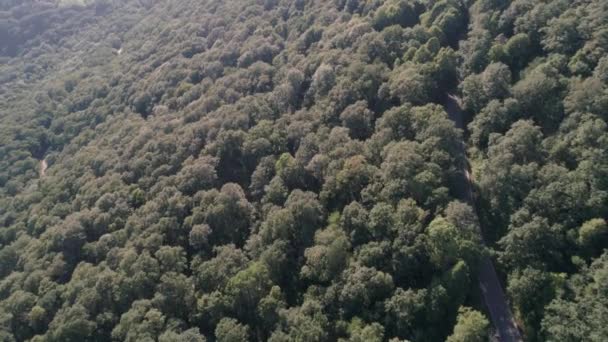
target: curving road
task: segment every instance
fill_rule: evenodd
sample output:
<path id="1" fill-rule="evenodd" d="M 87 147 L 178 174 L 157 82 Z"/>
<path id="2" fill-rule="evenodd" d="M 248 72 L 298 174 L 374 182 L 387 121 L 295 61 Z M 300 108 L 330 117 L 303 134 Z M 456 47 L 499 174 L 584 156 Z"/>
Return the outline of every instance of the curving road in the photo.
<path id="1" fill-rule="evenodd" d="M 523 341 L 514 319 L 493 265 L 489 257 L 482 257 L 478 278 L 484 301 L 497 334 L 496 339 L 501 342 L 519 342 Z M 463 178 L 456 190 L 458 198 L 474 206 L 474 198 L 472 190 L 470 170 L 470 166 L 466 157 L 466 151 L 464 142 L 461 142 L 460 147 L 462 155 L 464 156 L 462 168 Z M 450 119 L 455 123 L 456 127 L 464 130 L 464 120 L 458 97 L 448 94 L 444 104 L 445 109 Z"/>

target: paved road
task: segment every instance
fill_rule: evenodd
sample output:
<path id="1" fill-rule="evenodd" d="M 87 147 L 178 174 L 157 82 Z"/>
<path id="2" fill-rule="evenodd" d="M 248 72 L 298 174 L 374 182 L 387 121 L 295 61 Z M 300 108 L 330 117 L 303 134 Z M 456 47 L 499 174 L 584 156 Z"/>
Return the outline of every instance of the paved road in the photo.
<path id="1" fill-rule="evenodd" d="M 513 317 L 494 267 L 490 258 L 484 257 L 481 262 L 478 278 L 479 278 L 479 285 L 482 292 L 485 304 L 490 314 L 492 322 L 498 335 L 497 340 L 501 342 L 519 342 L 523 341 Z M 462 155 L 464 156 L 462 168 L 463 172 L 463 180 L 456 190 L 460 199 L 474 206 L 474 201 L 471 183 L 470 166 L 466 157 L 466 151 L 464 141 L 460 145 Z M 463 117 L 458 98 L 452 95 L 448 95 L 446 100 L 444 106 L 451 120 L 455 122 L 456 127 L 464 130 Z"/>

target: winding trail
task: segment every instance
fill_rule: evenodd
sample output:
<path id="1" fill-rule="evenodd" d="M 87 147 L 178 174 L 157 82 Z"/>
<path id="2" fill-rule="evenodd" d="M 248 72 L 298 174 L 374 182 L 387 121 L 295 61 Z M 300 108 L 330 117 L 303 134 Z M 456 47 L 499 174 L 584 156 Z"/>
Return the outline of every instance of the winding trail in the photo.
<path id="1" fill-rule="evenodd" d="M 44 177 L 46 172 L 47 167 L 48 169 L 48 164 L 45 158 L 40 161 L 40 167 L 39 174 L 40 178 Z"/>
<path id="2" fill-rule="evenodd" d="M 501 342 L 519 342 L 523 341 L 514 319 L 492 262 L 490 258 L 486 256 L 481 259 L 479 272 L 478 276 L 479 284 L 485 304 L 490 314 L 492 323 L 497 333 L 497 340 Z M 470 165 L 466 156 L 465 142 L 461 141 L 460 148 L 463 157 L 462 174 L 462 179 L 456 189 L 457 196 L 462 200 L 466 202 L 473 207 L 475 206 L 474 198 L 472 188 L 472 177 L 470 171 Z M 447 94 L 444 106 L 449 117 L 455 124 L 457 128 L 464 130 L 464 121 L 459 99 L 455 95 Z M 481 229 L 480 233 L 483 241 L 483 229 Z"/>

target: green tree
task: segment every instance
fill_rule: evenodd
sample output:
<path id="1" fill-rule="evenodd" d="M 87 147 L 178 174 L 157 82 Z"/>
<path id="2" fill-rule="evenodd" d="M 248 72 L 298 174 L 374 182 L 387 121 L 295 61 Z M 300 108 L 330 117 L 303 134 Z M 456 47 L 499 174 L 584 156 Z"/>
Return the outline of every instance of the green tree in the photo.
<path id="1" fill-rule="evenodd" d="M 223 318 L 218 324 L 215 330 L 215 336 L 218 342 L 236 342 L 247 341 L 249 338 L 249 330 L 248 326 L 240 323 L 236 320 L 231 318 Z"/>
<path id="2" fill-rule="evenodd" d="M 251 263 L 248 267 L 240 271 L 228 280 L 225 292 L 228 299 L 232 304 L 234 311 L 241 320 L 247 323 L 255 323 L 256 315 L 256 309 L 260 300 L 266 296 L 272 287 L 269 271 L 263 263 Z"/>
<path id="3" fill-rule="evenodd" d="M 447 339 L 448 342 L 466 341 L 479 342 L 486 341 L 488 337 L 489 322 L 483 314 L 468 307 L 461 307 L 459 310 L 457 321 L 452 334 Z"/>
<path id="4" fill-rule="evenodd" d="M 400 0 L 392 0 L 384 2 L 381 7 L 376 10 L 372 20 L 373 25 L 378 31 L 392 25 L 399 25 L 407 27 L 412 26 L 417 23 L 416 12 L 412 5 L 406 1 Z"/>
<path id="5" fill-rule="evenodd" d="M 392 333 L 400 337 L 414 340 L 419 337 L 422 337 L 424 333 L 424 327 L 420 322 L 424 321 L 426 316 L 426 299 L 427 293 L 426 289 L 414 290 L 410 289 L 404 290 L 398 287 L 392 297 L 385 302 L 385 306 L 388 313 L 388 318 Z"/>
<path id="6" fill-rule="evenodd" d="M 349 339 L 340 339 L 337 341 L 344 342 L 348 341 L 351 342 L 362 342 L 366 341 L 373 342 L 379 342 L 383 341 L 384 333 L 384 327 L 380 324 L 376 322 L 366 325 L 364 322 L 357 318 L 353 318 L 350 323 L 348 327 Z"/>
<path id="7" fill-rule="evenodd" d="M 348 128 L 352 137 L 359 139 L 364 139 L 368 136 L 372 129 L 372 121 L 374 117 L 373 113 L 367 108 L 367 101 L 359 101 L 354 104 L 347 107 L 340 115 L 340 120 L 342 121 L 342 125 Z"/>
<path id="8" fill-rule="evenodd" d="M 524 321 L 524 330 L 527 336 L 534 339 L 540 339 L 539 323 L 543 316 L 546 305 L 550 303 L 555 297 L 560 277 L 543 271 L 531 268 L 527 268 L 520 272 L 512 273 L 509 279 L 509 284 L 507 290 L 510 297 L 516 310 L 516 314 Z"/>
<path id="9" fill-rule="evenodd" d="M 578 340 L 601 341 L 608 335 L 608 331 L 603 323 L 603 318 L 607 308 L 606 284 L 605 280 L 607 275 L 607 254 L 605 252 L 588 266 L 583 267 L 579 273 L 572 276 L 567 282 L 568 291 L 564 292 L 545 307 L 545 313 L 542 323 L 542 338 L 549 340 L 574 341 Z"/>
<path id="10" fill-rule="evenodd" d="M 346 266 L 348 261 L 350 246 L 349 241 L 345 233 L 338 227 L 336 223 L 332 223 L 329 227 L 323 230 L 319 230 L 315 235 L 315 246 L 305 249 L 306 264 L 302 267 L 301 274 L 302 277 L 316 282 L 327 283 L 335 277 L 339 275 Z"/>
<path id="11" fill-rule="evenodd" d="M 281 312 L 281 320 L 284 328 L 275 330 L 272 334 L 269 340 L 274 342 L 283 341 L 302 341 L 320 342 L 328 340 L 329 321 L 327 316 L 323 313 L 321 304 L 317 301 L 313 300 L 306 300 L 301 306 L 288 309 Z"/>
<path id="12" fill-rule="evenodd" d="M 578 234 L 578 243 L 585 248 L 589 248 L 595 250 L 599 250 L 600 246 L 603 246 L 608 234 L 608 225 L 604 219 L 597 218 L 585 222 L 580 228 Z"/>
<path id="13" fill-rule="evenodd" d="M 65 308 L 59 311 L 49 325 L 49 329 L 47 333 L 48 339 L 51 341 L 80 341 L 88 339 L 92 337 L 95 331 L 96 326 L 95 322 L 91 321 L 88 313 L 86 309 L 78 304 L 70 308 Z"/>
<path id="14" fill-rule="evenodd" d="M 206 338 L 199 332 L 198 328 L 192 328 L 179 333 L 171 331 L 167 331 L 160 335 L 158 341 L 161 342 L 206 342 Z"/>
<path id="15" fill-rule="evenodd" d="M 351 265 L 351 267 L 344 272 L 345 282 L 344 286 L 341 290 L 339 297 L 343 309 L 348 317 L 352 317 L 356 315 L 368 315 L 372 313 L 367 310 L 373 310 L 373 306 L 390 296 L 394 286 L 393 280 L 390 275 L 372 268 L 356 265 Z"/>

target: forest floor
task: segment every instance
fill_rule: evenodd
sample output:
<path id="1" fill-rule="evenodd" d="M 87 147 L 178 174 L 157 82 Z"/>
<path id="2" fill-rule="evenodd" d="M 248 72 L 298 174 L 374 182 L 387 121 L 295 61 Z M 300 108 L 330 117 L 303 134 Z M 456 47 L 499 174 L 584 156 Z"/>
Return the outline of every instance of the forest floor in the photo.
<path id="1" fill-rule="evenodd" d="M 495 339 L 502 342 L 518 342 L 523 341 L 514 319 L 491 259 L 486 255 L 481 260 L 478 278 L 480 287 L 486 307 L 488 311 L 496 333 Z M 460 145 L 463 158 L 462 173 L 462 179 L 456 189 L 458 197 L 472 206 L 475 206 L 472 183 L 471 169 L 466 154 L 466 150 L 464 140 Z M 460 100 L 455 95 L 447 94 L 444 105 L 445 109 L 450 119 L 455 123 L 456 127 L 465 131 L 463 115 L 460 104 Z M 483 241 L 483 226 L 480 233 Z"/>

